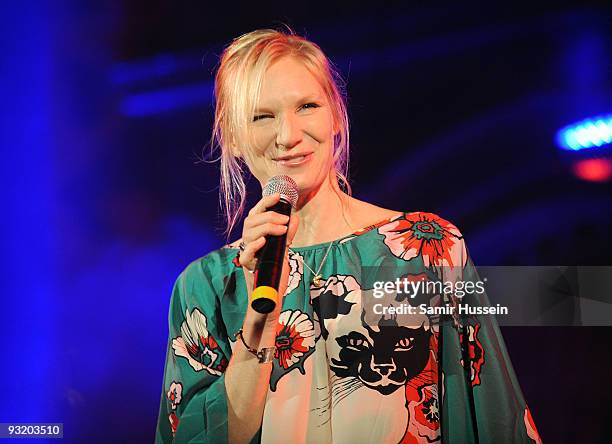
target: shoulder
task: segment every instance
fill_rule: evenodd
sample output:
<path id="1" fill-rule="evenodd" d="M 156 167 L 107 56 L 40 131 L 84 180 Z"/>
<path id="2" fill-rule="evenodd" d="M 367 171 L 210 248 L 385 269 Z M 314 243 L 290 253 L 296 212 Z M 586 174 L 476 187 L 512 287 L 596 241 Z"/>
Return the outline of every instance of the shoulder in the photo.
<path id="1" fill-rule="evenodd" d="M 233 273 L 236 267 L 237 247 L 233 248 L 231 244 L 210 252 L 207 254 L 194 260 L 185 267 L 178 277 L 177 282 L 182 284 L 183 288 L 196 286 L 205 282 L 214 286 L 222 286 L 229 275 Z"/>
<path id="2" fill-rule="evenodd" d="M 414 211 L 410 212 L 393 210 L 385 208 L 363 201 L 353 199 L 352 204 L 356 214 L 357 214 L 358 226 L 365 227 L 372 226 L 380 224 L 384 225 L 389 224 L 396 225 L 399 223 L 404 223 L 416 224 L 415 228 L 420 227 L 425 230 L 434 231 L 438 233 L 445 233 L 456 238 L 463 238 L 462 234 L 455 224 L 444 218 L 434 213 L 421 211 Z"/>
<path id="3" fill-rule="evenodd" d="M 350 203 L 350 211 L 353 227 L 361 229 L 358 231 L 363 231 L 394 219 L 403 214 L 401 211 L 396 211 L 384 208 L 355 198 L 351 198 Z"/>
<path id="4" fill-rule="evenodd" d="M 384 236 L 384 242 L 394 255 L 405 260 L 410 260 L 418 256 L 422 257 L 426 266 L 432 265 L 439 266 L 454 266 L 465 263 L 467 259 L 467 252 L 464 239 L 462 234 L 455 224 L 432 212 L 415 211 L 417 212 L 406 212 L 379 227 L 378 232 Z"/>
<path id="5" fill-rule="evenodd" d="M 452 222 L 434 213 L 419 211 L 414 212 L 408 212 L 404 213 L 403 218 L 407 221 L 415 225 L 415 227 L 429 232 L 448 235 L 459 239 L 463 239 L 463 235 L 457 226 Z"/>
<path id="6" fill-rule="evenodd" d="M 212 321 L 216 319 L 221 305 L 221 299 L 227 288 L 232 288 L 230 281 L 235 278 L 235 266 L 232 262 L 232 258 L 237 252 L 225 247 L 213 251 L 193 261 L 186 266 L 176 279 L 170 298 L 169 321 L 171 328 L 177 328 L 187 319 L 197 313 Z"/>

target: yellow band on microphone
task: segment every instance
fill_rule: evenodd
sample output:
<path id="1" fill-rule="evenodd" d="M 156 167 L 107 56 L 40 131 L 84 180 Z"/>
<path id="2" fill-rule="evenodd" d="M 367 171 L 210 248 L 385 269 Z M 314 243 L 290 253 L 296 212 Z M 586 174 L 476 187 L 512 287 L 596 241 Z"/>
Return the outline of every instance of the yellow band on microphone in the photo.
<path id="1" fill-rule="evenodd" d="M 276 305 L 278 298 L 278 294 L 277 290 L 272 287 L 268 286 L 260 286 L 255 288 L 252 294 L 252 301 L 255 301 L 259 299 L 267 299 L 271 300 Z"/>

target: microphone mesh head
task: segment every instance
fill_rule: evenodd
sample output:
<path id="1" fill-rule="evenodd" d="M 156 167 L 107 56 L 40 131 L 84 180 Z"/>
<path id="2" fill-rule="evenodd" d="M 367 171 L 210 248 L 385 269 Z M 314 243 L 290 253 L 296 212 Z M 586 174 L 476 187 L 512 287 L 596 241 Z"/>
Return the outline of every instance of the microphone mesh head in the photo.
<path id="1" fill-rule="evenodd" d="M 278 193 L 280 194 L 282 199 L 290 203 L 293 208 L 295 208 L 297 204 L 298 198 L 297 184 L 292 178 L 286 175 L 278 175 L 269 179 L 262 191 L 262 196 L 265 197 Z"/>

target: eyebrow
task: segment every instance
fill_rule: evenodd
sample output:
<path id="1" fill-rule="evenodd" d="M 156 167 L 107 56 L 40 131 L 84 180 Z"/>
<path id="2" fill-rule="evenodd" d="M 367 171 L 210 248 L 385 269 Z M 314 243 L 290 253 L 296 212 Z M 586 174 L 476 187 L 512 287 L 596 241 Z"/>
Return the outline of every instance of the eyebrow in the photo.
<path id="1" fill-rule="evenodd" d="M 311 93 L 311 94 L 304 95 L 300 101 L 318 101 L 323 100 L 323 96 L 320 95 L 322 94 L 316 93 Z"/>
<path id="2" fill-rule="evenodd" d="M 324 100 L 324 96 L 318 93 L 311 93 L 303 96 L 295 102 L 301 103 L 316 102 L 320 102 Z M 255 109 L 255 113 L 263 113 L 270 112 L 271 107 L 267 106 L 257 106 Z"/>

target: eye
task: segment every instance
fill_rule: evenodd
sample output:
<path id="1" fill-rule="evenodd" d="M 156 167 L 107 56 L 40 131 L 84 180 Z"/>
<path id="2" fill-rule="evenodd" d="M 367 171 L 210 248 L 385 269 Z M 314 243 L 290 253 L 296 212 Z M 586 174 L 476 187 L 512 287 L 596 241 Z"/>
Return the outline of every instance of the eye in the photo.
<path id="1" fill-rule="evenodd" d="M 414 338 L 410 337 L 409 337 L 399 340 L 395 345 L 395 351 L 406 351 L 410 350 L 413 346 Z"/>
<path id="2" fill-rule="evenodd" d="M 254 122 L 268 118 L 273 118 L 273 116 L 269 114 L 261 114 L 259 115 L 255 115 L 253 118 L 253 122 Z"/>
<path id="3" fill-rule="evenodd" d="M 319 104 L 312 102 L 310 102 L 305 104 L 300 108 L 305 109 L 310 109 L 319 108 L 320 106 Z"/>
<path id="4" fill-rule="evenodd" d="M 363 347 L 364 343 L 364 341 L 363 339 L 355 338 L 348 338 L 347 342 L 347 346 L 355 348 L 359 348 Z"/>

